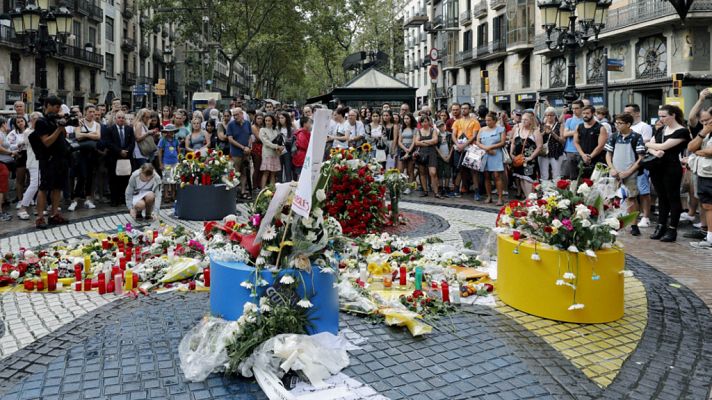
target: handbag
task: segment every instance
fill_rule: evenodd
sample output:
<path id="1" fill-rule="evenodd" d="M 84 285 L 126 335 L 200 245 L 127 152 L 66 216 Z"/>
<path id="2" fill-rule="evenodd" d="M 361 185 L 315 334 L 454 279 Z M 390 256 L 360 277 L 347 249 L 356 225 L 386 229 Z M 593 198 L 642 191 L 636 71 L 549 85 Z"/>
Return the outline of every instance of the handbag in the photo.
<path id="1" fill-rule="evenodd" d="M 541 149 L 540 150 L 539 156 L 546 157 L 549 153 L 549 143 L 553 134 L 554 131 L 558 125 L 557 121 L 554 126 L 552 128 L 548 138 L 547 137 L 547 141 L 543 144 Z"/>
<path id="2" fill-rule="evenodd" d="M 381 149 L 376 149 L 375 157 L 375 161 L 380 163 L 385 162 L 386 162 L 386 151 Z"/>
<path id="3" fill-rule="evenodd" d="M 131 175 L 132 170 L 131 165 L 131 161 L 128 159 L 119 159 L 116 164 L 115 171 L 116 176 L 127 176 Z"/>
<path id="4" fill-rule="evenodd" d="M 509 155 L 508 146 L 505 146 L 505 147 L 502 152 L 503 154 L 503 160 L 504 164 L 509 165 L 511 165 L 513 161 L 510 154 Z"/>
<path id="5" fill-rule="evenodd" d="M 478 171 L 483 171 L 485 164 L 484 159 L 486 152 L 479 147 L 473 144 L 469 146 L 465 149 L 465 154 L 462 163 L 462 165 L 470 169 Z"/>
<path id="6" fill-rule="evenodd" d="M 662 165 L 662 159 L 661 157 L 657 157 L 651 153 L 647 153 L 643 158 L 640 163 L 641 167 L 645 169 L 651 170 L 655 170 L 656 169 Z"/>
<path id="7" fill-rule="evenodd" d="M 146 136 L 143 140 L 137 143 L 137 144 L 142 155 L 149 157 L 153 155 L 158 150 L 155 141 L 152 136 Z M 148 134 L 148 130 L 143 126 L 144 134 Z"/>

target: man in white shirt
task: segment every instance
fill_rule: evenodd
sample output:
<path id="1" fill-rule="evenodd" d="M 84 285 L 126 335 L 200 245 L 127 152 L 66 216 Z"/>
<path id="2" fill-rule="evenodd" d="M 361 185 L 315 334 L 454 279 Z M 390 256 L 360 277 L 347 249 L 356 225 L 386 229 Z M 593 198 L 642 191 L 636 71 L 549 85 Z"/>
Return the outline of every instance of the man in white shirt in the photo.
<path id="1" fill-rule="evenodd" d="M 360 146 L 365 139 L 365 128 L 362 122 L 357 120 L 357 109 L 351 109 L 348 113 L 348 125 L 350 136 L 349 141 L 352 147 L 356 147 Z"/>
<path id="2" fill-rule="evenodd" d="M 638 188 L 640 199 L 640 209 L 643 216 L 637 226 L 644 228 L 650 226 L 650 214 L 651 204 L 649 171 L 643 169 L 638 176 Z M 640 107 L 638 104 L 629 104 L 624 107 L 624 112 L 632 115 L 634 120 L 631 130 L 641 135 L 645 144 L 653 138 L 653 130 L 650 125 L 642 121 Z"/>

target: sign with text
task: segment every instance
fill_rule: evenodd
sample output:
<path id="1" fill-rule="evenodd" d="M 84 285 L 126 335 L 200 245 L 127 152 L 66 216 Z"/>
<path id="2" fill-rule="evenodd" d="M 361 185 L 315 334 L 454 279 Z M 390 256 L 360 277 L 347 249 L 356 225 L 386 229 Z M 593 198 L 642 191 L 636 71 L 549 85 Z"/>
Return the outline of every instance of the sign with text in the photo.
<path id="1" fill-rule="evenodd" d="M 292 208 L 293 212 L 304 217 L 308 217 L 311 209 L 313 193 L 318 180 L 322 164 L 331 114 L 331 110 L 319 109 L 313 114 L 313 125 L 308 147 L 295 195 L 292 204 Z"/>
<path id="2" fill-rule="evenodd" d="M 291 183 L 276 183 L 275 192 L 273 197 L 264 216 L 261 221 L 254 243 L 257 244 L 261 243 L 263 233 L 272 223 L 272 221 L 278 210 L 281 210 L 283 204 L 292 190 Z"/>
<path id="3" fill-rule="evenodd" d="M 685 110 L 685 106 L 684 97 L 666 97 L 665 100 L 665 104 L 668 105 L 673 105 L 679 107 L 683 112 L 683 114 Z"/>
<path id="4" fill-rule="evenodd" d="M 608 58 L 607 69 L 607 71 L 621 72 L 624 71 L 624 60 L 622 59 Z"/>

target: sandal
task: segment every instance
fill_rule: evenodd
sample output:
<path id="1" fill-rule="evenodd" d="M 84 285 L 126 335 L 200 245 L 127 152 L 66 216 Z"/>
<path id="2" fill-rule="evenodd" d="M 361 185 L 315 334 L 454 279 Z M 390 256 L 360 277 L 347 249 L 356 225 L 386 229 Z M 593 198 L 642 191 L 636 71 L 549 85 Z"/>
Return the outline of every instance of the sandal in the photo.
<path id="1" fill-rule="evenodd" d="M 503 201 L 502 200 L 498 200 L 496 204 L 496 206 L 500 207 L 504 205 Z"/>
<path id="2" fill-rule="evenodd" d="M 439 193 L 435 193 L 435 198 L 441 199 L 445 198 Z"/>

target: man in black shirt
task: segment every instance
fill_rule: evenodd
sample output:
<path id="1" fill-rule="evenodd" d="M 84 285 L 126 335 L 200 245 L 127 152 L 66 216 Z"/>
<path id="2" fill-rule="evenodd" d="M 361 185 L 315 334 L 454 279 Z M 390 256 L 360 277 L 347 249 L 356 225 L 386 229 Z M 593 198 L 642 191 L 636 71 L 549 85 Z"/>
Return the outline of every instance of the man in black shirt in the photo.
<path id="1" fill-rule="evenodd" d="M 65 128 L 57 123 L 62 102 L 57 96 L 50 96 L 45 99 L 43 117 L 37 120 L 34 131 L 29 137 L 32 148 L 39 162 L 40 180 L 39 190 L 37 198 L 37 209 L 40 214 L 36 221 L 36 228 L 43 229 L 48 227 L 42 214 L 47 204 L 47 197 L 50 197 L 52 206 L 49 220 L 49 224 L 54 225 L 65 224 L 69 222 L 58 213 L 62 191 L 67 180 L 67 173 L 69 169 L 69 154 Z"/>
<path id="2" fill-rule="evenodd" d="M 595 108 L 589 105 L 584 107 L 582 113 L 582 118 L 584 122 L 578 126 L 574 136 L 574 143 L 576 148 L 584 163 L 584 169 L 583 178 L 590 178 L 596 164 L 600 162 L 604 164 L 604 148 L 608 138 L 606 129 L 594 119 Z"/>

